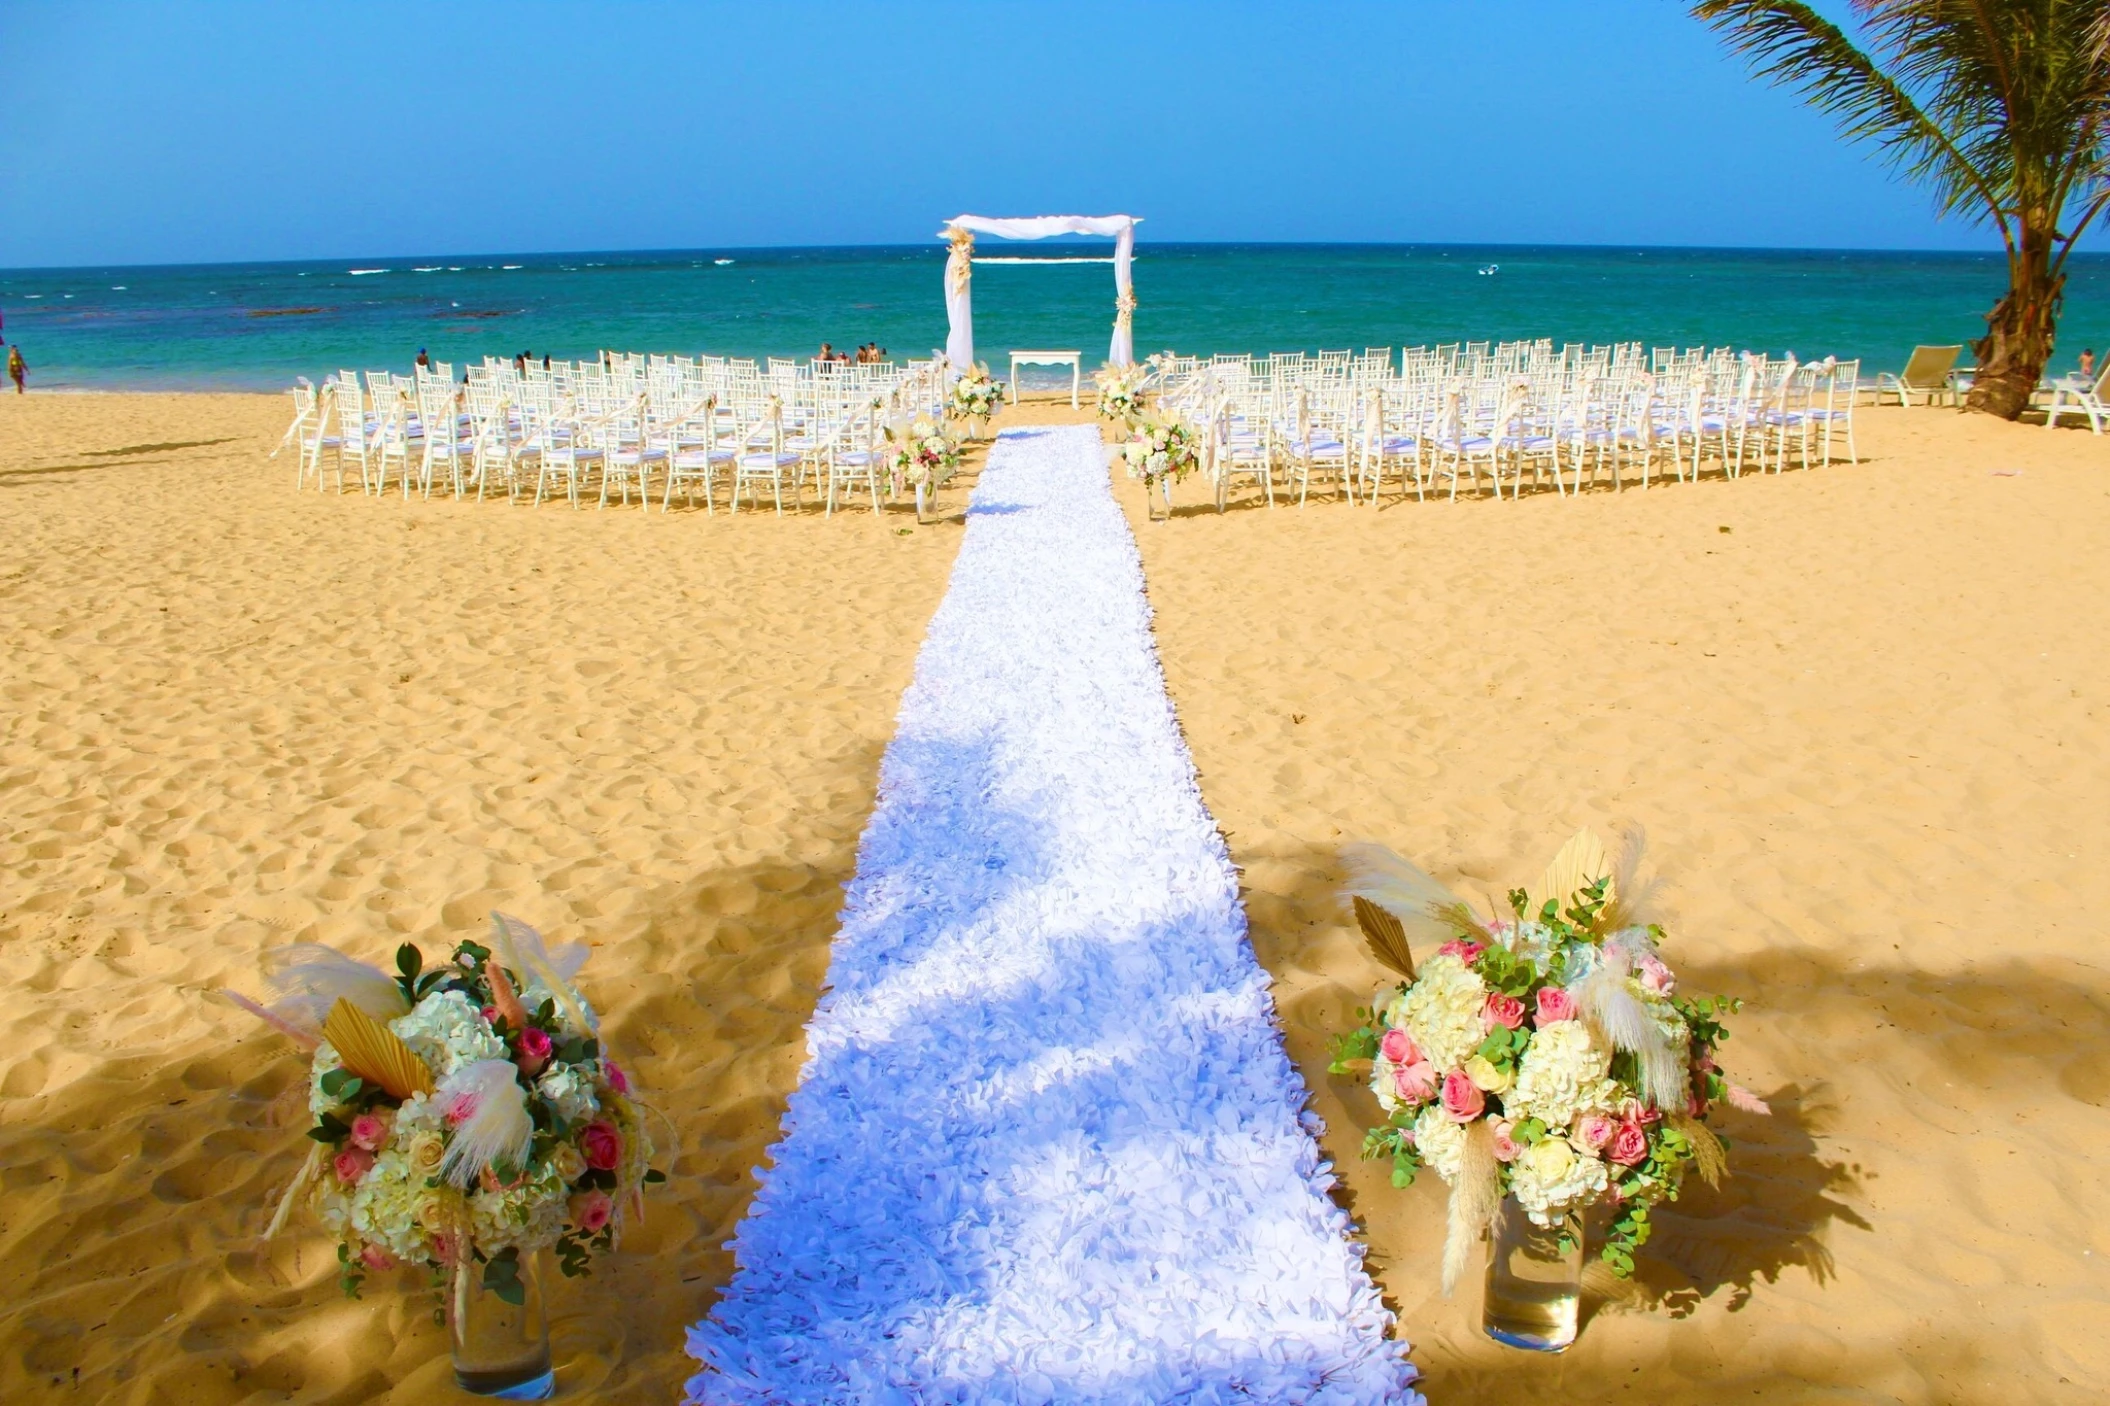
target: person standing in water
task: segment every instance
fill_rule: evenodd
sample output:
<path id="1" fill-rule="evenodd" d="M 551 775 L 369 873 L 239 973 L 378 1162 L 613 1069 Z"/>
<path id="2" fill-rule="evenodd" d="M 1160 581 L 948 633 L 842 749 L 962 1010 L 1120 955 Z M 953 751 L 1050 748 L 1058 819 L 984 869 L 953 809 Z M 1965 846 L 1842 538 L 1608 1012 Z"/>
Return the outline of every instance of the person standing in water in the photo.
<path id="1" fill-rule="evenodd" d="M 8 373 L 15 385 L 18 395 L 25 392 L 25 381 L 27 366 L 18 346 L 10 346 L 7 363 Z"/>

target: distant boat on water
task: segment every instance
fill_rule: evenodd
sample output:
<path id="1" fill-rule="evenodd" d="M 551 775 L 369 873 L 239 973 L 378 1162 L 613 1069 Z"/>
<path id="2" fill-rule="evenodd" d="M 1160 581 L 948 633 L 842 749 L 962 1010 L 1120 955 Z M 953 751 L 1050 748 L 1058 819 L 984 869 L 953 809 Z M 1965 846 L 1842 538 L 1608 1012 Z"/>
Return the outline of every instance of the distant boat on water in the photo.
<path id="1" fill-rule="evenodd" d="M 1491 276 L 1499 274 L 1501 266 L 1497 263 L 1492 263 L 1481 267 L 1476 271 L 1483 276 Z"/>

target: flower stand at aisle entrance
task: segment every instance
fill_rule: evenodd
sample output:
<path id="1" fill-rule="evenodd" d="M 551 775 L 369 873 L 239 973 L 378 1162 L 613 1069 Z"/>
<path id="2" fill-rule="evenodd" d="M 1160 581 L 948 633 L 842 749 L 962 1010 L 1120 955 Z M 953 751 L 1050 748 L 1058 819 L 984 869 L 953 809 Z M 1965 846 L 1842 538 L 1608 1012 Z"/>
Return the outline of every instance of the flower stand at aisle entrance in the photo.
<path id="1" fill-rule="evenodd" d="M 1610 1222 L 1599 1256 L 1618 1277 L 1631 1275 L 1655 1205 L 1676 1198 L 1689 1171 L 1712 1185 L 1726 1173 L 1726 1143 L 1705 1121 L 1720 1103 L 1762 1114 L 1766 1104 L 1726 1079 L 1712 1057 L 1728 1034 L 1718 1018 L 1739 1008 L 1735 999 L 1680 996 L 1674 975 L 1657 954 L 1664 930 L 1647 919 L 1637 831 L 1617 860 L 1586 830 L 1565 845 L 1535 888 L 1510 891 L 1510 913 L 1481 917 L 1429 876 L 1381 845 L 1344 848 L 1354 911 L 1374 956 L 1404 980 L 1380 992 L 1367 1024 L 1336 1042 L 1335 1073 L 1369 1062 L 1372 1089 L 1387 1117 L 1365 1139 L 1364 1155 L 1392 1159 L 1394 1185 L 1407 1186 L 1420 1166 L 1431 1166 L 1451 1187 L 1442 1289 L 1450 1294 L 1483 1232 L 1491 1237 L 1482 1326 L 1510 1346 L 1558 1352 L 1577 1334 L 1585 1211 L 1609 1206 Z M 1416 940 L 1441 944 L 1417 963 Z"/>
<path id="2" fill-rule="evenodd" d="M 228 993 L 311 1053 L 309 1152 L 265 1234 L 276 1235 L 297 1205 L 306 1204 L 339 1240 L 340 1283 L 348 1296 L 404 1267 L 425 1271 L 450 1331 L 457 1381 L 470 1392 L 516 1399 L 545 1397 L 553 1388 L 541 1262 L 552 1248 L 564 1275 L 586 1275 L 595 1259 L 617 1248 L 626 1219 L 643 1215 L 643 1186 L 665 1179 L 648 1165 L 653 1148 L 626 1074 L 601 1048 L 596 1016 L 570 983 L 586 955 L 582 946 L 547 951 L 538 933 L 516 920 L 494 913 L 491 945 L 462 940 L 445 963 L 429 969 L 414 944 L 398 947 L 394 976 L 320 945 L 300 944 L 266 953 L 265 972 L 276 998 L 271 1007 Z"/>
<path id="3" fill-rule="evenodd" d="M 1118 504 L 1095 426 L 1006 429 L 977 480 L 947 595 L 930 624 L 886 754 L 797 1088 L 732 1249 L 733 1279 L 690 1335 L 690 1400 L 722 1406 L 787 1403 L 1199 1403 L 1418 1404 L 1413 1374 L 1339 1207 L 1247 933 L 1234 870 L 1201 796 L 1155 654 L 1136 543 Z"/>
<path id="4" fill-rule="evenodd" d="M 1157 520 L 1159 499 L 1163 502 L 1165 520 L 1170 518 L 1172 507 L 1170 487 L 1200 466 L 1200 436 L 1188 423 L 1175 417 L 1140 416 L 1132 421 L 1133 427 L 1120 452 L 1130 477 L 1144 483 L 1150 518 Z"/>

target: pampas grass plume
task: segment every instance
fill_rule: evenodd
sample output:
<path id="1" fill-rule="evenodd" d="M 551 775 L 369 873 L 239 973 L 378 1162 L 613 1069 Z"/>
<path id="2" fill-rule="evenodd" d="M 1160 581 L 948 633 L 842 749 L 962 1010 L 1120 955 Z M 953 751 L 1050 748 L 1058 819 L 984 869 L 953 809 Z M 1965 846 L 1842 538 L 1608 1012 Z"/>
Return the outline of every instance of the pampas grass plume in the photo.
<path id="1" fill-rule="evenodd" d="M 1459 931 L 1483 931 L 1467 905 L 1441 883 L 1387 847 L 1372 843 L 1354 843 L 1342 846 L 1338 854 L 1348 874 L 1345 894 L 1366 899 L 1400 920 L 1409 946 L 1440 945 L 1458 935 Z"/>
<path id="2" fill-rule="evenodd" d="M 1451 1296 L 1473 1251 L 1501 1204 L 1499 1165 L 1494 1152 L 1492 1129 L 1485 1120 L 1477 1120 L 1465 1126 L 1465 1138 L 1458 1175 L 1452 1185 L 1448 1206 L 1448 1222 L 1442 1269 L 1442 1293 L 1447 1298 Z"/>
<path id="3" fill-rule="evenodd" d="M 461 1067 L 439 1085 L 440 1107 L 449 1111 L 464 1099 L 472 1103 L 467 1116 L 456 1122 L 442 1167 L 442 1177 L 462 1190 L 472 1189 L 484 1170 L 502 1160 L 518 1166 L 524 1163 L 532 1143 L 533 1123 L 527 1108 L 526 1093 L 516 1078 L 517 1068 L 510 1061 L 482 1060 Z"/>
<path id="4" fill-rule="evenodd" d="M 267 950 L 259 960 L 265 979 L 277 998 L 270 1009 L 291 1024 L 306 1029 L 319 1030 L 334 1004 L 342 999 L 376 1020 L 385 1022 L 408 1013 L 409 1005 L 395 979 L 376 968 L 321 944 L 301 943 Z"/>

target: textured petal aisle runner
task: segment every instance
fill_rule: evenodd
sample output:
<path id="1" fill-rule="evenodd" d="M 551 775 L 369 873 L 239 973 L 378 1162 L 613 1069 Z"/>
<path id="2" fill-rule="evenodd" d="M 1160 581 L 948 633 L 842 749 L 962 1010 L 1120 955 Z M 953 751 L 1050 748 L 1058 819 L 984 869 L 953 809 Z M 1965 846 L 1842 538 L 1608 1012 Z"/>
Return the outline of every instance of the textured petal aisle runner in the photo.
<path id="1" fill-rule="evenodd" d="M 688 1390 L 700 1402 L 1415 1402 L 1410 1367 L 1327 1188 L 1333 1180 L 1299 1117 L 1305 1090 L 1274 1029 L 1267 979 L 1248 946 L 1232 868 L 1205 806 L 1156 661 L 1136 544 L 1109 490 L 1099 432 L 1089 426 L 1004 433 L 974 494 L 965 539 L 902 706 L 831 960 L 831 988 L 808 1027 L 809 1057 L 764 1181 L 734 1242 L 738 1273 L 688 1347 L 705 1365 Z"/>

